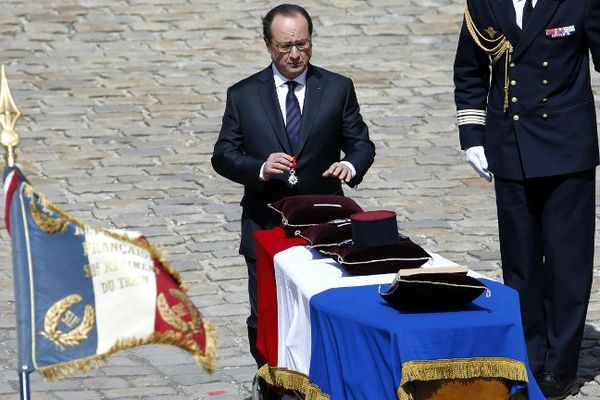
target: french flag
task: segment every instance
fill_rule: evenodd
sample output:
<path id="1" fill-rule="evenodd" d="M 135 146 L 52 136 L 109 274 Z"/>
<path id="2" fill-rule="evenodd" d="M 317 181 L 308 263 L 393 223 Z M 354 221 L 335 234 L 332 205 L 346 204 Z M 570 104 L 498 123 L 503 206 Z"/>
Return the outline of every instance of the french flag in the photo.
<path id="1" fill-rule="evenodd" d="M 101 366 L 108 356 L 119 350 L 150 343 L 175 345 L 191 353 L 199 364 L 211 373 L 215 370 L 216 340 L 214 328 L 205 321 L 188 296 L 179 275 L 155 248 L 142 236 L 136 233 L 103 229 L 91 226 L 62 211 L 31 186 L 17 167 L 6 169 L 4 176 L 5 210 L 5 224 L 11 236 L 17 315 L 17 329 L 20 371 L 36 371 L 50 379 L 59 379 L 71 374 L 77 369 L 85 371 L 93 367 Z"/>
<path id="2" fill-rule="evenodd" d="M 265 362 L 257 374 L 271 386 L 301 393 L 308 399 L 363 399 L 408 400 L 420 396 L 412 396 L 418 385 L 426 389 L 437 381 L 458 379 L 465 384 L 472 379 L 499 379 L 507 396 L 495 396 L 495 385 L 468 389 L 464 397 L 473 397 L 473 390 L 482 398 L 506 398 L 520 391 L 527 399 L 544 400 L 543 396 L 529 368 L 521 321 L 518 295 L 514 290 L 471 271 L 470 275 L 484 280 L 493 295 L 489 298 L 483 294 L 462 308 L 448 311 L 415 312 L 398 310 L 387 304 L 379 294 L 380 286 L 385 289 L 395 279 L 395 274 L 353 276 L 334 260 L 307 248 L 303 239 L 288 236 L 282 227 L 256 232 L 258 288 L 258 322 L 257 347 Z M 432 259 L 421 268 L 456 267 L 455 263 L 431 252 Z"/>

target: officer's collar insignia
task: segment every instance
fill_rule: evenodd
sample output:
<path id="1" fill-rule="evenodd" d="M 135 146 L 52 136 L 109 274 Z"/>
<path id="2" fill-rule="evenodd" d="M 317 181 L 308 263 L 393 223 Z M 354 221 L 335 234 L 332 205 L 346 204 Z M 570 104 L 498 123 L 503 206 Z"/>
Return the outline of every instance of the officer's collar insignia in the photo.
<path id="1" fill-rule="evenodd" d="M 491 39 L 495 39 L 494 38 L 498 32 L 492 27 L 491 26 L 484 30 L 484 32 L 485 32 L 489 35 Z"/>

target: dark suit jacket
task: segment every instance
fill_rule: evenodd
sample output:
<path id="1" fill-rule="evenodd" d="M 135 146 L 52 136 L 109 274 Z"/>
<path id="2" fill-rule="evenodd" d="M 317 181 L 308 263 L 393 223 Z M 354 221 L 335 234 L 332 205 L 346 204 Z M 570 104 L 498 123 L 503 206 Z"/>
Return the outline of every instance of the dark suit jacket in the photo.
<path id="1" fill-rule="evenodd" d="M 305 98 L 298 147 L 295 152 L 291 149 L 277 97 L 271 66 L 237 83 L 228 89 L 226 107 L 219 136 L 215 145 L 211 161 L 216 172 L 233 181 L 244 185 L 244 194 L 241 204 L 243 208 L 241 253 L 254 255 L 253 231 L 260 227 L 266 228 L 278 222 L 267 208 L 267 204 L 288 196 L 300 194 L 342 194 L 341 182 L 336 178 L 322 178 L 322 174 L 333 163 L 341 160 L 341 150 L 344 154 L 343 160 L 349 161 L 356 168 L 356 175 L 349 184 L 352 188 L 360 182 L 375 158 L 374 144 L 369 140 L 368 129 L 360 114 L 353 83 L 349 78 L 309 65 L 307 73 Z M 259 179 L 260 167 L 274 151 L 297 155 L 297 168 L 298 184 L 293 187 L 287 183 L 288 173 L 265 182 Z"/>
<path id="2" fill-rule="evenodd" d="M 523 31 L 516 25 L 512 0 L 469 0 L 467 4 L 477 28 L 486 37 L 481 41 L 492 40 L 488 30 L 496 38 L 503 34 L 514 47 L 508 68 L 509 94 L 509 109 L 503 111 L 505 75 L 505 56 L 489 70 L 490 58 L 477 46 L 464 23 L 459 40 L 455 63 L 455 96 L 459 119 L 460 140 L 462 149 L 479 145 L 484 146 L 490 169 L 496 176 L 517 180 L 570 173 L 593 168 L 598 164 L 598 145 L 594 101 L 590 83 L 589 58 L 590 49 L 597 70 L 600 65 L 600 0 L 538 0 L 530 20 Z M 477 117 L 486 114 L 484 121 Z M 560 32 L 553 28 L 565 28 Z"/>

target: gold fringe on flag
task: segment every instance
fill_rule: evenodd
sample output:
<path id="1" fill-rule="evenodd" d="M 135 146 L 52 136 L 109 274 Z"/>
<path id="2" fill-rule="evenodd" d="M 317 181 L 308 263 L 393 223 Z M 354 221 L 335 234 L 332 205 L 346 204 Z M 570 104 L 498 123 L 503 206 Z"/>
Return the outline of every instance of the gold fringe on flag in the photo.
<path id="1" fill-rule="evenodd" d="M 527 371 L 524 362 L 506 358 L 494 357 L 478 357 L 476 358 L 448 359 L 424 361 L 410 361 L 402 364 L 402 377 L 401 384 L 397 391 L 398 400 L 413 400 L 408 383 L 416 381 L 426 381 L 456 379 L 489 378 L 502 378 L 512 381 L 528 383 Z"/>
<path id="2" fill-rule="evenodd" d="M 198 364 L 203 366 L 210 373 L 214 373 L 216 369 L 216 355 L 217 349 L 216 330 L 210 323 L 203 321 L 203 325 L 206 339 L 205 342 L 205 350 L 203 355 L 195 343 L 189 339 L 185 339 L 184 335 L 173 332 L 165 333 L 156 333 L 144 339 L 134 339 L 120 340 L 105 353 L 45 367 L 38 368 L 37 372 L 45 378 L 54 381 L 69 377 L 78 371 L 88 372 L 94 368 L 101 368 L 110 356 L 119 351 L 149 344 L 158 344 L 173 345 L 181 348 L 191 353 Z"/>
<path id="3" fill-rule="evenodd" d="M 330 396 L 322 392 L 318 386 L 309 382 L 308 377 L 304 374 L 283 368 L 271 367 L 267 364 L 264 364 L 258 371 L 258 376 L 265 380 L 267 384 L 284 389 L 296 391 L 304 395 L 304 400 L 329 400 Z"/>

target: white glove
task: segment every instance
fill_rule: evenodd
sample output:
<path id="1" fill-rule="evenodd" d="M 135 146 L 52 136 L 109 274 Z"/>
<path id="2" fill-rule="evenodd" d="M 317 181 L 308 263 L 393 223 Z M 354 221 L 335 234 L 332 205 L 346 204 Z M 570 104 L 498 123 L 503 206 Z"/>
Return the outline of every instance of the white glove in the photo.
<path id="1" fill-rule="evenodd" d="M 483 178 L 490 182 L 492 181 L 492 174 L 488 170 L 488 163 L 485 154 L 483 146 L 475 146 L 468 148 L 465 152 L 465 158 L 479 175 Z"/>

